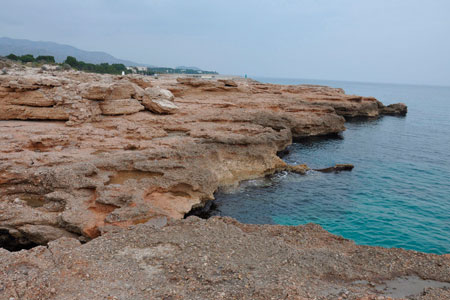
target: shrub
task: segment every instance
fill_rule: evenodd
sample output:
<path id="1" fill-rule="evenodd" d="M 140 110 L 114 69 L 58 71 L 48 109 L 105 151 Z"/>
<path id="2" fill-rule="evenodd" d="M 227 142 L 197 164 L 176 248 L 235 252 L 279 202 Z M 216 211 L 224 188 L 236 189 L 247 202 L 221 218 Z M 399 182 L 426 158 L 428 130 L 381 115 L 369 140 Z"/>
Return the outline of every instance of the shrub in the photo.
<path id="1" fill-rule="evenodd" d="M 65 59 L 64 63 L 69 65 L 74 68 L 77 68 L 79 64 L 79 63 L 76 58 L 71 56 L 67 56 L 66 61 Z"/>
<path id="2" fill-rule="evenodd" d="M 55 61 L 54 56 L 38 56 L 36 59 L 36 61 L 40 62 L 49 63 L 55 63 Z"/>
<path id="3" fill-rule="evenodd" d="M 19 60 L 23 62 L 24 63 L 30 62 L 34 62 L 35 61 L 34 56 L 30 54 L 25 54 L 27 55 L 23 55 L 19 57 Z"/>
<path id="4" fill-rule="evenodd" d="M 6 57 L 11 60 L 15 60 L 15 61 L 19 60 L 19 57 L 11 53 L 12 54 L 10 54 L 7 56 Z"/>

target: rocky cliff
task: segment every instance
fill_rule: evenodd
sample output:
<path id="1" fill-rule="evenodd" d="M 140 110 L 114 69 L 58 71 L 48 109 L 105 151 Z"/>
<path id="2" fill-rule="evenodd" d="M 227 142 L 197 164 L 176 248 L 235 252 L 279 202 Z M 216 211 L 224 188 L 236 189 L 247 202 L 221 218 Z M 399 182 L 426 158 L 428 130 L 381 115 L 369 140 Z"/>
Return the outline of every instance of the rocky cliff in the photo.
<path id="1" fill-rule="evenodd" d="M 26 68 L 2 62 L 4 68 L 0 77 L 0 245 L 6 249 L 17 250 L 42 245 L 49 245 L 15 253 L 0 249 L 0 297 L 19 299 L 139 299 L 160 298 L 175 299 L 234 298 L 263 299 L 333 299 L 339 297 L 354 299 L 373 293 L 382 294 L 375 285 L 402 276 L 413 276 L 438 281 L 450 281 L 449 260 L 446 256 L 429 255 L 408 251 L 356 246 L 351 242 L 332 235 L 313 225 L 295 227 L 243 225 L 228 219 L 215 218 L 206 222 L 195 218 L 178 222 L 186 213 L 214 198 L 214 193 L 218 188 L 283 170 L 305 170 L 305 166 L 288 166 L 276 155 L 295 139 L 310 136 L 337 134 L 343 131 L 346 118 L 361 117 L 376 118 L 383 114 L 405 115 L 405 104 L 385 106 L 374 98 L 348 95 L 341 89 L 310 85 L 282 86 L 241 79 L 203 79 L 171 76 L 156 78 L 137 76 L 115 76 Z M 432 295 L 449 295 L 444 288 L 423 293 L 420 299 L 434 299 Z"/>
<path id="2" fill-rule="evenodd" d="M 286 86 L 263 84 L 249 80 L 205 80 L 190 78 L 165 77 L 158 79 L 148 77 L 99 75 L 76 72 L 51 72 L 31 68 L 13 67 L 4 71 L 0 78 L 0 187 L 0 226 L 4 237 L 20 244 L 32 243 L 43 244 L 61 236 L 77 237 L 84 241 L 99 236 L 106 226 L 127 226 L 145 222 L 154 217 L 163 215 L 178 219 L 195 207 L 213 198 L 213 193 L 221 186 L 235 184 L 242 180 L 263 176 L 285 168 L 285 163 L 275 154 L 290 144 L 294 138 L 316 135 L 336 134 L 344 130 L 344 117 L 378 117 L 385 107 L 375 99 L 345 94 L 343 90 L 320 86 Z M 398 112 L 406 107 L 399 105 Z"/>

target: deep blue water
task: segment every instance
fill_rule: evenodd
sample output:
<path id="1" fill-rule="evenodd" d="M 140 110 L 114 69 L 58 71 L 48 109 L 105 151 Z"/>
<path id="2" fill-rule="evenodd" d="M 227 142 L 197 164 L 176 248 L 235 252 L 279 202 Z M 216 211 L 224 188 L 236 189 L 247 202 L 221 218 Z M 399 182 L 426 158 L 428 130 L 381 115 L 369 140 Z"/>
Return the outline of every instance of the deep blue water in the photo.
<path id="1" fill-rule="evenodd" d="M 296 225 L 312 222 L 322 225 L 326 230 L 352 240 L 358 244 L 397 247 L 432 253 L 450 253 L 450 87 L 417 86 L 328 81 L 256 78 L 260 81 L 283 84 L 319 84 L 343 88 L 347 93 L 375 97 L 386 104 L 405 102 L 409 109 L 407 117 L 385 117 L 370 121 L 348 122 L 341 139 L 328 139 L 308 140 L 290 146 L 291 153 L 282 159 L 293 164 L 305 163 L 314 168 L 330 167 L 337 163 L 352 163 L 356 168 L 351 172 L 325 174 L 313 171 L 304 176 L 288 173 L 281 173 L 271 177 L 245 182 L 232 192 L 221 192 L 216 195 L 219 213 L 247 223 Z"/>

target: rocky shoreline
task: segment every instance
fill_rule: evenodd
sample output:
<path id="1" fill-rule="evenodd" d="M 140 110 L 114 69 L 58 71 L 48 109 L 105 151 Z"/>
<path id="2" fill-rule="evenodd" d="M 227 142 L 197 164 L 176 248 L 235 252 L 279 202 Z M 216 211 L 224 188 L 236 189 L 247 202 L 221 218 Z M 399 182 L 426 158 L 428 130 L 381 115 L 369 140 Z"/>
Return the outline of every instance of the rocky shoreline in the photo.
<path id="1" fill-rule="evenodd" d="M 407 109 L 403 103 L 385 106 L 374 98 L 344 94 L 342 89 L 308 85 L 286 86 L 267 84 L 239 78 L 197 78 L 173 76 L 150 77 L 133 75 L 117 76 L 29 68 L 2 61 L 4 68 L 0 80 L 0 246 L 12 250 L 33 249 L 19 252 L 0 251 L 0 297 L 19 299 L 145 299 L 153 298 L 182 299 L 280 299 L 335 299 L 339 297 L 355 299 L 368 295 L 384 295 L 373 285 L 403 276 L 413 275 L 438 282 L 450 282 L 449 257 L 402 250 L 360 246 L 328 233 L 316 225 L 292 227 L 243 225 L 226 218 L 215 218 L 205 221 L 192 217 L 180 221 L 187 213 L 210 202 L 218 188 L 283 170 L 303 173 L 306 166 L 289 166 L 277 156 L 296 138 L 342 133 L 346 118 L 374 118 L 384 115 L 406 115 Z M 432 299 L 429 294 L 448 295 L 448 288 L 436 287 L 416 299 Z M 70 289 L 65 282 L 74 287 L 86 284 L 86 289 Z M 114 273 L 123 269 L 123 276 L 117 279 Z"/>

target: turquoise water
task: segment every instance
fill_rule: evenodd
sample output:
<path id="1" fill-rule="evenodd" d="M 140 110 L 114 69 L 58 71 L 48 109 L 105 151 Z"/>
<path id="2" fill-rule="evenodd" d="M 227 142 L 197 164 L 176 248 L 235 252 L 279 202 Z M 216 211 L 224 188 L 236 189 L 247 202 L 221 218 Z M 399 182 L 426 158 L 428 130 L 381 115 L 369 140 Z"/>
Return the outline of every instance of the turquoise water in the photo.
<path id="1" fill-rule="evenodd" d="M 358 244 L 397 247 L 438 254 L 450 252 L 450 87 L 415 86 L 345 82 L 256 78 L 264 82 L 287 84 L 312 83 L 344 88 L 347 93 L 368 96 L 374 96 L 386 104 L 405 101 L 410 111 L 406 117 L 384 117 L 377 120 L 348 122 L 341 138 L 311 139 L 289 146 L 290 154 L 282 159 L 293 164 L 305 163 L 314 168 L 328 167 L 338 163 L 350 163 L 356 166 L 352 172 L 325 174 L 312 171 L 305 176 L 288 173 L 280 173 L 271 177 L 245 182 L 234 192 L 221 192 L 216 195 L 219 214 L 233 217 L 245 223 L 295 225 L 311 222 L 318 223 L 331 232 L 352 240 Z"/>

